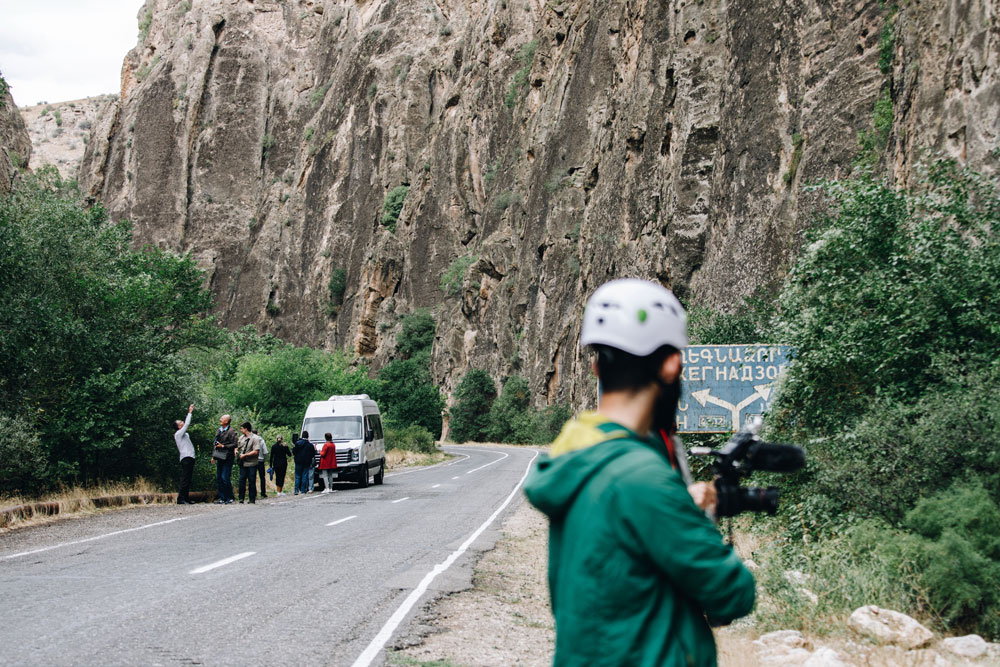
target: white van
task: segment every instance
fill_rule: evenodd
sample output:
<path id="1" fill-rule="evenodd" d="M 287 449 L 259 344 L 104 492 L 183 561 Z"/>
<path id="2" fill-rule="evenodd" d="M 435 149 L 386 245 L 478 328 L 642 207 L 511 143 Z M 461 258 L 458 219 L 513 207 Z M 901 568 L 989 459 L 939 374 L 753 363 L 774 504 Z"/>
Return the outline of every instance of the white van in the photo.
<path id="1" fill-rule="evenodd" d="M 376 402 L 370 399 L 367 394 L 331 396 L 328 401 L 317 401 L 309 404 L 300 431 L 308 432 L 310 441 L 318 448 L 314 461 L 318 469 L 320 456 L 319 451 L 325 441 L 325 433 L 330 433 L 336 446 L 337 469 L 332 474 L 339 481 L 354 481 L 362 488 L 367 487 L 372 477 L 376 484 L 383 484 L 385 468 L 385 447 L 380 412 Z M 316 480 L 321 487 L 323 483 L 317 473 Z"/>

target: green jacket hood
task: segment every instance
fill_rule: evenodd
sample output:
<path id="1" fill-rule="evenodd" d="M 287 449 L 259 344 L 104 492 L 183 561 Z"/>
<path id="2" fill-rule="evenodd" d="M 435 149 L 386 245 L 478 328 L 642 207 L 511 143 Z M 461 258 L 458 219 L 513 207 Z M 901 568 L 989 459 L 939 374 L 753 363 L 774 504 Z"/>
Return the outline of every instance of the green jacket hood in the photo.
<path id="1" fill-rule="evenodd" d="M 580 491 L 596 473 L 628 450 L 635 447 L 635 442 L 645 440 L 632 431 L 593 412 L 585 412 L 565 424 L 552 446 L 551 453 L 540 457 L 525 482 L 524 490 L 527 497 L 532 504 L 552 519 L 560 518 L 568 511 Z"/>

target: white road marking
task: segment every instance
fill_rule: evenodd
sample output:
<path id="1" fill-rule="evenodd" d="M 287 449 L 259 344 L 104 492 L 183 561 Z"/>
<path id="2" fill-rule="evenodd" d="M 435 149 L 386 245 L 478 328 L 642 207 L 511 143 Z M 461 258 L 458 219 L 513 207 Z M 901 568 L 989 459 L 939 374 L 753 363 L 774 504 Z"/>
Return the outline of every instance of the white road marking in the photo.
<path id="1" fill-rule="evenodd" d="M 452 480 L 456 480 L 460 479 L 460 476 L 456 476 L 452 478 Z"/>
<path id="2" fill-rule="evenodd" d="M 471 474 L 478 471 L 495 464 L 509 457 L 509 453 L 498 452 L 491 450 L 483 450 L 486 451 L 490 451 L 493 453 L 499 453 L 503 454 L 500 458 L 493 461 L 489 463 L 467 472 L 464 474 Z"/>
<path id="3" fill-rule="evenodd" d="M 409 497 L 406 497 L 392 501 L 392 504 L 400 503 L 409 499 Z"/>
<path id="4" fill-rule="evenodd" d="M 432 488 L 438 488 L 442 485 L 440 484 L 435 484 L 437 485 L 433 485 Z"/>
<path id="5" fill-rule="evenodd" d="M 489 527 L 516 496 L 531 469 L 531 465 L 539 453 L 536 449 L 534 455 L 529 462 L 524 474 L 507 498 L 482 525 L 467 538 L 465 542 L 444 561 L 433 568 L 397 609 L 353 664 L 352 667 L 368 667 L 382 650 L 395 631 L 425 592 L 436 577 L 451 567 L 467 550 L 476 539 Z"/>
<path id="6" fill-rule="evenodd" d="M 340 524 L 358 517 L 357 515 L 353 515 L 348 517 L 337 520 L 326 524 L 326 526 L 332 526 Z"/>
<path id="7" fill-rule="evenodd" d="M 256 554 L 256 552 L 244 552 L 230 557 L 229 557 L 208 565 L 197 568 L 189 572 L 189 574 L 200 574 L 229 564 Z"/>
<path id="8" fill-rule="evenodd" d="M 171 523 L 178 521 L 185 520 L 191 517 L 181 517 L 172 519 L 145 525 L 139 527 L 121 530 L 87 538 L 58 544 L 28 551 L 3 556 L 4 560 L 16 558 L 34 554 L 62 547 L 89 542 L 113 536 Z"/>
<path id="9" fill-rule="evenodd" d="M 459 463 L 471 457 L 468 455 L 462 454 L 458 456 L 461 456 L 465 458 L 455 460 L 448 463 L 447 463 L 446 467 Z"/>
<path id="10" fill-rule="evenodd" d="M 445 461 L 432 465 L 394 473 L 386 473 L 385 478 L 429 470 L 441 466 L 449 466 L 462 461 L 463 459 L 449 462 Z M 468 459 L 469 455 L 461 455 Z"/>

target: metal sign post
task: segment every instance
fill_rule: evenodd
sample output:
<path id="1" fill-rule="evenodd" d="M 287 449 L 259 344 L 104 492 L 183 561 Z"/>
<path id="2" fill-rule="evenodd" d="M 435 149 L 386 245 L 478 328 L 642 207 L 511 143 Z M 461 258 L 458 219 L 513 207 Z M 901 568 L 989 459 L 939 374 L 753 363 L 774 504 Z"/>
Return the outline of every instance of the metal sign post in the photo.
<path id="1" fill-rule="evenodd" d="M 677 415 L 678 433 L 715 433 L 735 431 L 765 413 L 773 400 L 775 385 L 793 355 L 793 347 L 778 345 L 705 345 L 688 347 L 682 351 L 683 366 L 682 379 L 683 388 Z"/>

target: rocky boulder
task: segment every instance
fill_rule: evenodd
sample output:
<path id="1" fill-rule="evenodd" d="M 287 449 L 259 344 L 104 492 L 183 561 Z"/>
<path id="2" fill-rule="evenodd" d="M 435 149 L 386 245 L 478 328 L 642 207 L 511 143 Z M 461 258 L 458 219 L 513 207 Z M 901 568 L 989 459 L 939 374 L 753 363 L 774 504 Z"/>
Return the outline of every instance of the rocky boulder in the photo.
<path id="1" fill-rule="evenodd" d="M 899 612 L 880 608 L 874 605 L 868 605 L 855 610 L 848 619 L 848 627 L 858 633 L 882 644 L 891 644 L 906 649 L 912 649 L 920 647 L 931 641 L 934 637 L 933 633 L 913 618 Z"/>

